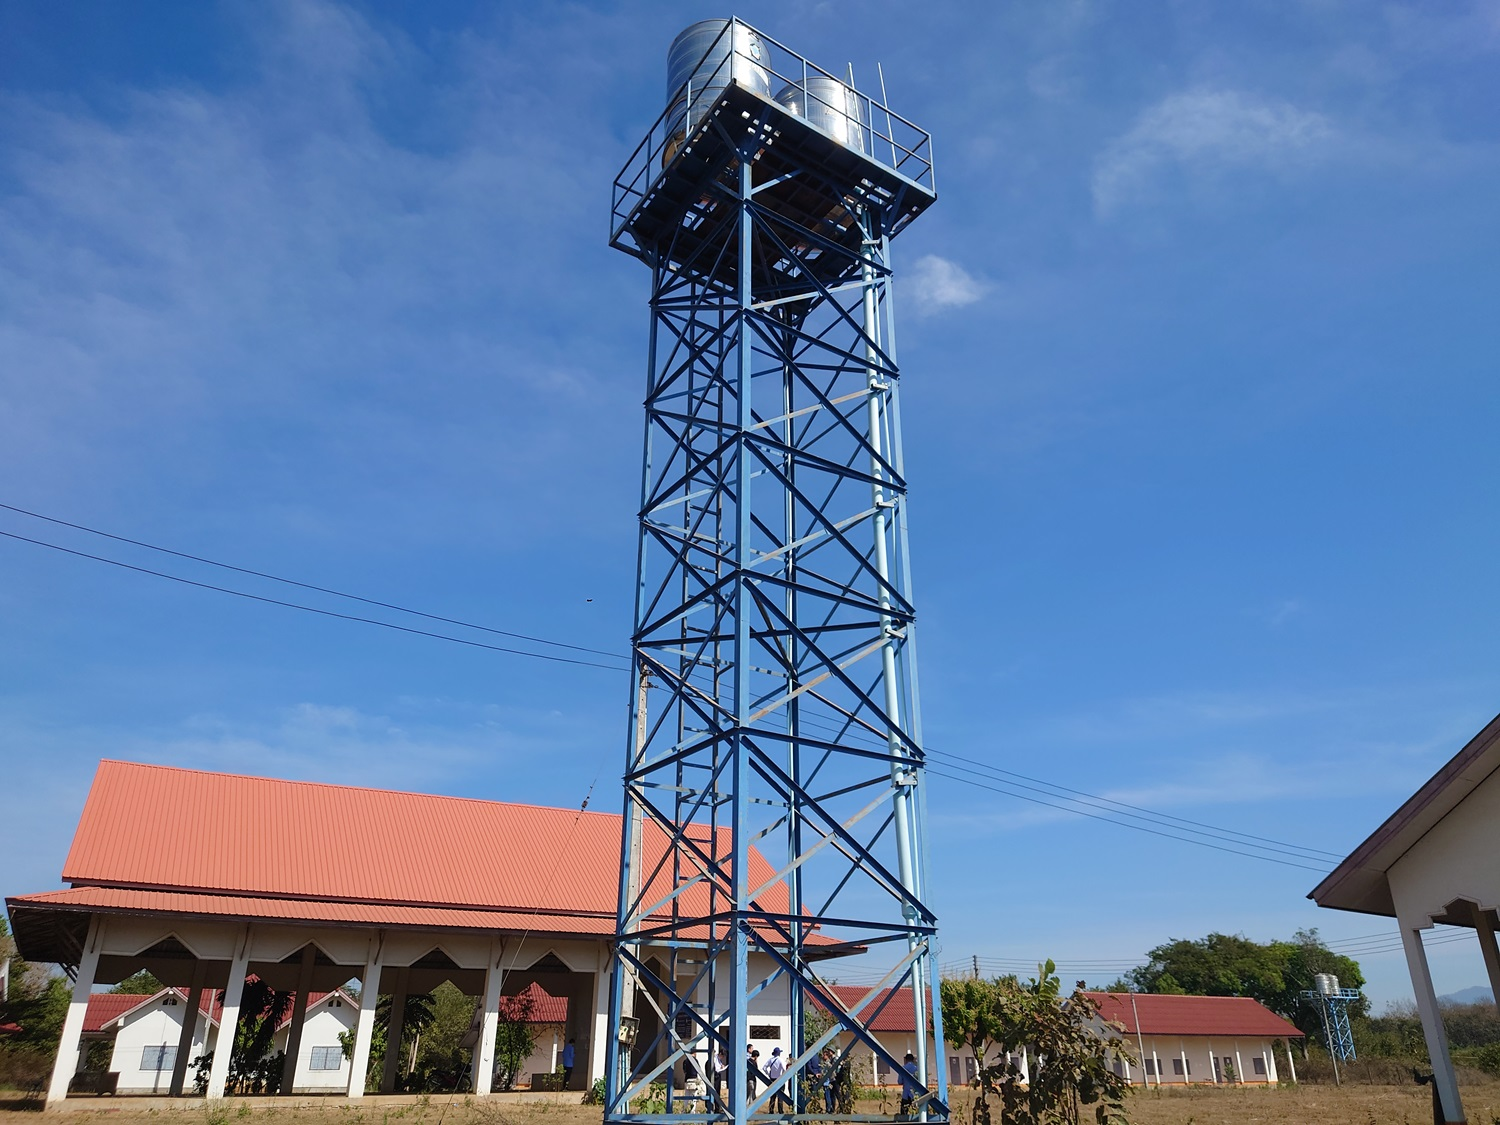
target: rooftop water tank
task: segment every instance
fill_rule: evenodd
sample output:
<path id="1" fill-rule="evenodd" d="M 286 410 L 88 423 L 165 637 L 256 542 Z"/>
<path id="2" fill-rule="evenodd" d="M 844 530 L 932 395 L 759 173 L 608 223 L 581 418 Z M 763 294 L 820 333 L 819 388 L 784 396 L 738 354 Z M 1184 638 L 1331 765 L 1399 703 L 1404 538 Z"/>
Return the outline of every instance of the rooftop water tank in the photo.
<path id="1" fill-rule="evenodd" d="M 763 64 L 768 62 L 768 51 L 759 38 L 747 25 L 722 19 L 695 22 L 676 36 L 668 50 L 667 97 L 671 107 L 667 131 L 669 138 L 694 129 L 730 81 L 769 98 L 771 93 L 769 75 Z"/>
<path id="2" fill-rule="evenodd" d="M 1315 975 L 1314 980 L 1315 989 L 1323 996 L 1329 996 L 1336 995 L 1339 991 L 1339 981 L 1335 975 L 1327 973 L 1320 973 Z"/>
<path id="3" fill-rule="evenodd" d="M 832 77 L 817 74 L 807 76 L 806 81 L 789 84 L 776 94 L 775 101 L 825 132 L 850 149 L 871 153 L 868 102 L 848 85 Z"/>

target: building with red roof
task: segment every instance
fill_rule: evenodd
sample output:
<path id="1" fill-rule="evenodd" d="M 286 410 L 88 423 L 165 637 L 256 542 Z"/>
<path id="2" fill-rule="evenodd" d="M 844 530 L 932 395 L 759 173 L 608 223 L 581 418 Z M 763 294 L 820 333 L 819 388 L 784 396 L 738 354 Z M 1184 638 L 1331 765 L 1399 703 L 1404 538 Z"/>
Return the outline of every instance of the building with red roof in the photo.
<path id="1" fill-rule="evenodd" d="M 1090 992 L 1089 996 L 1099 1005 L 1105 1032 L 1121 1040 L 1135 1064 L 1123 1052 L 1114 1060 L 1115 1071 L 1136 1084 L 1230 1083 L 1235 1084 L 1276 1083 L 1279 1077 L 1275 1048 L 1280 1043 L 1294 1081 L 1296 1075 L 1289 1044 L 1304 1037 L 1302 1032 L 1252 998 L 1160 995 Z M 832 989 L 847 1007 L 863 1004 L 873 1016 L 868 1025 L 887 1052 L 899 1058 L 916 1048 L 916 1014 L 909 991 L 838 985 Z M 883 1067 L 874 1051 L 855 1049 L 857 1083 L 896 1085 L 901 1077 Z M 943 1045 L 950 1086 L 966 1085 L 977 1077 L 978 1060 L 949 1044 Z M 1032 1061 L 1029 1051 L 1014 1060 L 1025 1075 Z M 935 1052 L 929 1054 L 929 1067 L 937 1065 Z"/>
<path id="2" fill-rule="evenodd" d="M 190 999 L 182 988 L 166 988 L 152 994 L 91 993 L 87 1001 L 81 1037 L 84 1043 L 107 1042 L 112 1046 L 106 1072 L 114 1076 L 109 1086 L 119 1094 L 157 1094 L 167 1092 L 183 1037 L 182 1030 Z M 352 1028 L 358 1003 L 342 990 L 311 993 L 304 1010 L 304 1023 L 299 1050 L 305 1055 L 293 1093 L 341 1093 L 348 1083 L 348 1068 L 338 1036 Z M 222 1008 L 218 991 L 206 990 L 200 994 L 189 1041 L 190 1056 L 196 1058 L 207 1051 L 211 1032 L 217 1029 Z M 270 1047 L 273 1054 L 287 1050 L 296 1004 L 280 1019 Z"/>
<path id="3" fill-rule="evenodd" d="M 575 1043 L 574 1088 L 585 1088 L 603 1073 L 613 932 L 619 891 L 620 815 L 244 776 L 106 760 L 100 763 L 63 869 L 65 889 L 6 898 L 13 934 L 24 958 L 76 967 L 76 985 L 47 1099 L 51 1104 L 64 1097 L 77 1062 L 91 990 L 144 969 L 200 1004 L 205 990 L 221 990 L 225 1029 L 235 1026 L 247 975 L 303 997 L 334 990 L 355 978 L 365 983 L 346 1092 L 361 1096 L 377 995 L 398 996 L 396 1039 L 405 996 L 447 981 L 482 1001 L 473 1093 L 488 1094 L 494 1074 L 494 1035 L 502 998 L 535 986 L 562 1004 L 564 1040 Z M 649 880 L 646 898 L 667 910 L 674 898 L 664 836 L 648 825 L 642 845 Z M 785 1042 L 790 1019 L 784 984 L 764 989 L 751 1006 L 756 1026 Z M 291 1025 L 284 1089 L 302 1089 L 311 1063 L 301 1035 L 308 1009 L 300 1002 Z M 786 909 L 786 891 L 763 856 L 751 850 L 749 874 L 770 910 Z M 184 1027 L 167 1088 L 173 1095 L 186 1091 L 191 1029 Z M 705 881 L 691 880 L 674 894 L 688 913 L 708 914 Z M 651 1004 L 641 1004 L 638 1038 L 649 1045 L 662 1029 Z M 228 1052 L 215 1052 L 208 1095 L 223 1095 Z M 659 976 L 669 958 L 645 947 Z M 393 1051 L 380 1088 L 394 1087 Z"/>
<path id="4" fill-rule="evenodd" d="M 1290 1044 L 1305 1037 L 1299 1029 L 1252 998 L 1091 992 L 1102 1019 L 1116 1026 L 1131 1053 L 1138 1056 L 1137 1065 L 1117 1059 L 1116 1070 L 1132 1081 L 1150 1085 L 1201 1083 L 1233 1084 L 1276 1083 L 1279 1079 L 1275 1045 L 1282 1044 L 1291 1080 L 1295 1081 L 1295 1068 Z"/>

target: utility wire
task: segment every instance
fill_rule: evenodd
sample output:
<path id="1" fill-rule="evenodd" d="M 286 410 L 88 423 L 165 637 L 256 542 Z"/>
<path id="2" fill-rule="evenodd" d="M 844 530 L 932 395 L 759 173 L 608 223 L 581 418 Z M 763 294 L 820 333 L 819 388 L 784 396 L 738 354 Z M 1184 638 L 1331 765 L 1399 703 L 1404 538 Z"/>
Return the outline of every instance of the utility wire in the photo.
<path id="1" fill-rule="evenodd" d="M 0 502 L 0 509 L 179 558 L 304 589 L 444 623 L 560 648 L 625 660 L 621 654 L 491 627 L 410 608 L 211 559 L 123 536 Z"/>
<path id="2" fill-rule="evenodd" d="M 1188 827 L 1182 830 L 1205 829 L 1222 839 L 1222 834 L 1260 843 L 1293 849 L 1304 858 L 1323 856 L 1333 859 L 1344 858 L 1336 853 L 1216 826 L 1160 812 L 1114 799 L 1092 794 L 998 767 L 975 759 L 929 747 L 927 753 L 931 756 L 947 759 L 1009 778 L 1015 778 L 1083 799 L 1084 803 L 1096 802 L 1132 811 L 1118 814 L 1128 816 L 1138 813 L 1155 820 L 1164 820 Z"/>
<path id="3" fill-rule="evenodd" d="M 400 632 L 442 640 L 471 647 L 565 664 L 600 668 L 617 672 L 625 670 L 618 665 L 608 664 L 511 648 L 405 626 L 377 619 L 348 614 L 268 597 L 199 581 L 85 552 L 6 531 L 0 531 L 0 536 L 41 546 L 74 556 L 104 563 L 132 571 L 203 589 L 222 593 L 254 601 L 312 613 L 337 619 L 374 625 Z"/>
<path id="4" fill-rule="evenodd" d="M 1161 837 L 1240 856 L 1321 873 L 1324 868 L 1277 858 L 1263 853 L 1244 851 L 1239 849 L 1211 843 L 1206 840 L 1155 829 L 1076 808 L 1061 805 L 980 781 L 972 773 L 967 777 L 943 772 L 928 766 L 927 773 L 961 782 L 1032 803 Z"/>
<path id="5" fill-rule="evenodd" d="M 986 762 L 928 747 L 928 757 L 970 776 L 963 778 L 928 767 L 937 776 L 969 782 L 992 791 L 1069 813 L 1224 852 L 1311 870 L 1323 870 L 1262 853 L 1275 853 L 1297 859 L 1339 858 L 1335 853 L 1174 816 L 997 767 Z M 0 509 L 186 560 L 443 623 L 555 647 L 625 660 L 620 654 L 501 629 L 431 613 L 176 550 L 0 502 Z M 337 619 L 363 623 L 476 648 L 573 665 L 626 671 L 620 666 L 497 645 L 282 600 L 163 572 L 2 530 L 0 536 L 190 586 Z M 845 725 L 837 738 L 875 748 L 883 747 L 883 741 L 854 725 Z M 833 733 L 839 729 L 832 723 L 803 715 L 801 723 Z M 1063 803 L 1029 797 L 1016 790 L 1025 790 Z M 975 779 L 976 774 L 997 784 L 988 786 Z"/>

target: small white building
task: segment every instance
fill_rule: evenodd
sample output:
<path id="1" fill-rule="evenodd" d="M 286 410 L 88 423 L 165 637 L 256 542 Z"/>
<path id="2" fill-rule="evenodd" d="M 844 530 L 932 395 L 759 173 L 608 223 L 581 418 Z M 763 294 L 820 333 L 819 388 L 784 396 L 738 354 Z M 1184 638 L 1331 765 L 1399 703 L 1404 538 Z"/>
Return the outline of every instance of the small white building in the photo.
<path id="1" fill-rule="evenodd" d="M 113 1046 L 107 1070 L 117 1075 L 114 1091 L 120 1094 L 162 1094 L 168 1092 L 183 1036 L 183 1022 L 189 1006 L 184 990 L 169 987 L 149 996 L 98 992 L 89 997 L 82 1038 L 87 1042 L 109 1041 Z M 353 1027 L 358 1003 L 341 990 L 311 994 L 299 1050 L 296 1093 L 340 1093 L 348 1086 L 349 1070 L 338 1036 Z M 209 1010 L 210 995 L 204 995 L 198 1007 L 191 1039 L 190 1059 L 206 1053 L 210 1029 L 218 1028 L 217 1003 Z M 271 1054 L 286 1051 L 291 1029 L 291 1010 L 279 1023 L 272 1042 Z"/>
<path id="2" fill-rule="evenodd" d="M 1444 1121 L 1461 1124 L 1465 1118 L 1421 934 L 1437 923 L 1474 929 L 1491 986 L 1500 997 L 1500 955 L 1495 932 L 1500 923 L 1500 865 L 1494 861 L 1500 842 L 1500 719 L 1496 717 L 1308 894 L 1320 906 L 1393 918 L 1397 922 L 1435 1076 Z"/>

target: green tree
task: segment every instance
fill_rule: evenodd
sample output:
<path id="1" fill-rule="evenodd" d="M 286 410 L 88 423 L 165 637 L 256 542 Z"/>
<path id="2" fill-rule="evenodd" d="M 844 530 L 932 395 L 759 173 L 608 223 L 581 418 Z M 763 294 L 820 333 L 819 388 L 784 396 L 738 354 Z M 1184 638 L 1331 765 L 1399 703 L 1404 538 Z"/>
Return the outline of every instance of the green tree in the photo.
<path id="1" fill-rule="evenodd" d="M 969 1050 L 976 1058 L 978 1095 L 973 1113 L 977 1125 L 991 1122 L 990 1093 L 999 1094 L 1002 1121 L 1019 1125 L 1076 1125 L 1087 1106 L 1101 1125 L 1125 1121 L 1123 1098 L 1129 1085 L 1110 1068 L 1110 1055 L 1130 1056 L 1118 1026 L 1105 1025 L 1081 984 L 1065 998 L 1053 962 L 1047 961 L 1032 981 L 1024 983 L 1012 976 L 983 980 L 959 977 L 942 981 L 940 987 L 945 1037 L 950 1044 Z M 1026 1050 L 1034 1060 L 1025 1077 L 1017 1059 Z M 993 1063 L 986 1061 L 993 1050 L 1001 1056 Z"/>
<path id="2" fill-rule="evenodd" d="M 1241 935 L 1210 934 L 1198 940 L 1174 939 L 1150 951 L 1148 962 L 1127 974 L 1125 980 L 1136 992 L 1252 997 L 1293 1023 L 1309 1037 L 1322 1038 L 1321 1018 L 1316 1008 L 1304 1002 L 1302 992 L 1313 989 L 1316 973 L 1336 974 L 1342 987 L 1361 989 L 1365 981 L 1357 961 L 1329 950 L 1315 929 L 1297 931 L 1289 941 L 1254 942 Z M 1368 1015 L 1368 1002 L 1363 996 L 1350 1007 L 1350 1015 L 1358 1020 Z"/>
<path id="3" fill-rule="evenodd" d="M 534 1007 L 534 994 L 528 990 L 511 997 L 502 997 L 499 1005 L 495 1052 L 499 1087 L 504 1090 L 512 1089 L 525 1062 L 536 1047 L 537 1035 L 530 1022 Z"/>
<path id="4" fill-rule="evenodd" d="M 146 970 L 141 970 L 123 980 L 111 989 L 111 993 L 122 994 L 153 995 L 161 990 L 164 986 L 153 974 Z"/>
<path id="5" fill-rule="evenodd" d="M 1038 977 L 1022 985 L 1012 980 L 1005 985 L 1007 1058 L 990 1068 L 1001 1095 L 1005 1121 L 1021 1125 L 1078 1125 L 1087 1106 L 1098 1125 L 1127 1125 L 1123 1101 L 1130 1084 L 1111 1069 L 1111 1054 L 1135 1062 L 1129 1051 L 1121 1025 L 1105 1023 L 1081 981 L 1065 998 L 1052 961 L 1042 964 Z M 1024 1084 L 1019 1067 L 1009 1057 L 1023 1045 L 1029 1045 L 1034 1059 Z"/>
<path id="6" fill-rule="evenodd" d="M 284 1052 L 271 1053 L 271 1048 L 276 1029 L 292 1008 L 293 996 L 291 992 L 275 990 L 255 976 L 246 980 L 242 990 L 240 1012 L 235 1030 L 226 1082 L 226 1094 L 273 1094 L 279 1092 Z M 200 1092 L 206 1091 L 214 1051 L 191 1060 L 196 1072 L 195 1083 Z"/>
<path id="7" fill-rule="evenodd" d="M 1150 951 L 1148 963 L 1132 971 L 1126 977 L 1138 991 L 1153 993 L 1181 993 L 1212 996 L 1250 996 L 1270 1006 L 1286 992 L 1287 955 L 1274 945 L 1262 945 L 1238 935 L 1212 933 L 1200 940 L 1172 940 Z"/>
<path id="8" fill-rule="evenodd" d="M 939 990 L 945 1041 L 954 1047 L 967 1050 L 973 1058 L 978 1092 L 975 1110 L 976 1121 L 983 1123 L 991 1120 L 988 1099 L 992 1089 L 987 1061 L 990 1050 L 1005 1037 L 1011 1012 L 1006 1002 L 1006 995 L 1015 982 L 1014 976 L 987 980 L 975 977 L 942 978 Z"/>

